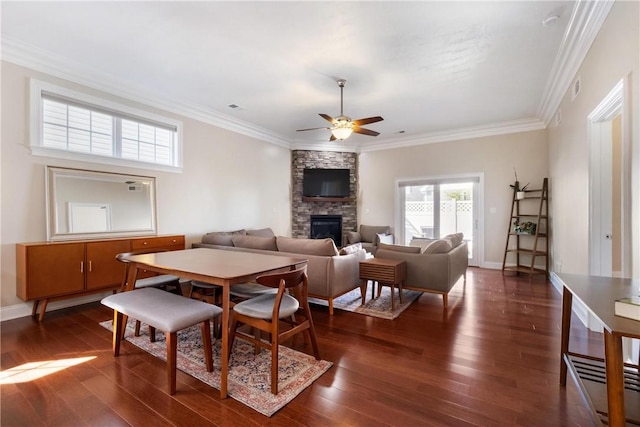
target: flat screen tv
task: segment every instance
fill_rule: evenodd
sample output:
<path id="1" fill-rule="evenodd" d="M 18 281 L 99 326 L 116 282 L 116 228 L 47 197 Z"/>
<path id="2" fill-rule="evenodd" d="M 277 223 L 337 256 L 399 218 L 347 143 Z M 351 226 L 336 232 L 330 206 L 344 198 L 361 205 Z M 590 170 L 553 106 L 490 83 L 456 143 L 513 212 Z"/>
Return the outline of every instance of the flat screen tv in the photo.
<path id="1" fill-rule="evenodd" d="M 350 169 L 318 169 L 304 169 L 303 174 L 303 196 L 310 197 L 330 197 L 334 198 L 345 197 L 349 197 L 350 193 L 350 188 L 349 183 L 350 173 Z"/>

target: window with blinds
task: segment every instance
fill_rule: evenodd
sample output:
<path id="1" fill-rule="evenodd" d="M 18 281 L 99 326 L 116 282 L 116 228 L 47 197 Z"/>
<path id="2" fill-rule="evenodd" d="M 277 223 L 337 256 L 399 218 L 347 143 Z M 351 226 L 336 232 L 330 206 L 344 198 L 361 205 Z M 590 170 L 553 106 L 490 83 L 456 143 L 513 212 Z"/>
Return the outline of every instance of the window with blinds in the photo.
<path id="1" fill-rule="evenodd" d="M 32 121 L 35 116 L 38 122 L 32 128 L 38 130 L 38 138 L 31 142 L 32 147 L 66 153 L 73 158 L 79 156 L 112 159 L 106 163 L 138 162 L 169 167 L 181 167 L 180 133 L 181 123 L 136 110 L 129 107 L 77 93 L 64 88 L 57 88 L 45 82 L 32 81 L 32 101 L 37 104 L 36 112 L 32 111 Z M 58 155 L 54 157 L 66 157 Z"/>

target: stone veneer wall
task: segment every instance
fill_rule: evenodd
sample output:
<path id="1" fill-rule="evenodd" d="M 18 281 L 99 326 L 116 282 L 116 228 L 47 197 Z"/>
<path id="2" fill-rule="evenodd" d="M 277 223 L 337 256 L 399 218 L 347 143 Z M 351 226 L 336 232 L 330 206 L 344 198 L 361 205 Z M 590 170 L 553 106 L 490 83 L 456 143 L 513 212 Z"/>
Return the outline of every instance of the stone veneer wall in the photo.
<path id="1" fill-rule="evenodd" d="M 357 226 L 358 157 L 358 153 L 292 150 L 292 237 L 308 238 L 310 234 L 310 215 L 342 215 L 342 227 L 343 237 L 346 231 L 355 231 Z M 306 202 L 302 200 L 303 182 L 303 172 L 304 168 L 325 168 L 350 169 L 350 197 L 354 201 L 344 202 Z"/>

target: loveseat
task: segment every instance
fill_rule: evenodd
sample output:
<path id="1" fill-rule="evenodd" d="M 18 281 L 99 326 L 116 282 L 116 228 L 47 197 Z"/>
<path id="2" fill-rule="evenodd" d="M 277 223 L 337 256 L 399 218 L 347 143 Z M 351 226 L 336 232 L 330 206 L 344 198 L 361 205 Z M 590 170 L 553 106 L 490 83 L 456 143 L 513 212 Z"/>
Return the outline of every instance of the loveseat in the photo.
<path id="1" fill-rule="evenodd" d="M 406 261 L 406 271 L 407 277 L 402 288 L 442 294 L 444 307 L 448 307 L 448 293 L 462 276 L 466 281 L 466 270 L 468 266 L 468 245 L 464 242 L 462 232 L 446 236 L 441 239 L 430 239 L 414 238 L 408 246 L 379 244 L 376 254 L 376 258 L 384 258 L 402 260 Z"/>
<path id="2" fill-rule="evenodd" d="M 307 259 L 308 291 L 310 297 L 328 300 L 329 314 L 333 315 L 333 299 L 338 297 L 356 288 L 360 288 L 361 282 L 359 276 L 359 261 L 366 259 L 366 252 L 359 244 L 347 246 L 338 251 L 332 239 L 320 239 L 292 238 L 280 236 L 275 236 L 270 228 L 256 230 L 238 230 L 230 232 L 218 232 L 208 233 L 203 236 L 202 242 L 191 244 L 195 248 L 212 248 L 226 250 L 252 252 L 303 258 Z"/>
<path id="3" fill-rule="evenodd" d="M 353 244 L 360 243 L 365 250 L 371 254 L 375 255 L 379 243 L 392 244 L 394 243 L 393 235 L 391 234 L 391 230 L 389 226 L 374 226 L 361 224 L 358 232 L 350 231 L 346 232 L 347 244 Z"/>

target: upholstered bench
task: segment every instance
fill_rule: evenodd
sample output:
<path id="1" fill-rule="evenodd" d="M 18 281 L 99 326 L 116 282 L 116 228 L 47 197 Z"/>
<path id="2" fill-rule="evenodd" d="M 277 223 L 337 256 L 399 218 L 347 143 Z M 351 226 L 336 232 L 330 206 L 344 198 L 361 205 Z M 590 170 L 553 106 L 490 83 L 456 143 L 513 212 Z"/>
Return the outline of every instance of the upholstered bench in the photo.
<path id="1" fill-rule="evenodd" d="M 167 353 L 167 369 L 169 394 L 174 394 L 176 389 L 177 335 L 178 331 L 194 325 L 200 323 L 207 371 L 212 372 L 213 365 L 210 320 L 222 312 L 219 307 L 154 288 L 146 288 L 116 294 L 105 297 L 101 302 L 114 310 L 113 341 L 113 351 L 114 357 L 119 356 L 121 340 L 124 334 L 125 325 L 123 320 L 125 315 L 141 321 L 151 326 L 150 332 L 155 336 L 155 328 L 165 332 Z"/>

